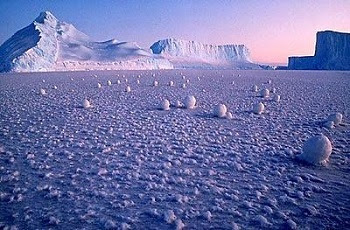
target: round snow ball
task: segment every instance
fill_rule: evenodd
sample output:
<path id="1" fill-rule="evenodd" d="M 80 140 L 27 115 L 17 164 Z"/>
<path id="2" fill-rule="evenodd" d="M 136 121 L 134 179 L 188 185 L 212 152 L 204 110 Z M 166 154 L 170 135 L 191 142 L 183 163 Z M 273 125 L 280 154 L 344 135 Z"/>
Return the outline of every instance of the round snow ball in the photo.
<path id="1" fill-rule="evenodd" d="M 334 123 L 334 125 L 339 125 L 342 121 L 343 116 L 342 114 L 337 112 L 338 113 L 332 114 L 330 115 L 327 120 L 329 121 L 333 121 Z"/>
<path id="2" fill-rule="evenodd" d="M 129 86 L 127 86 L 125 90 L 125 92 L 130 92 L 131 91 L 131 87 Z"/>
<path id="3" fill-rule="evenodd" d="M 226 105 L 222 104 L 218 104 L 220 105 L 215 106 L 213 111 L 214 115 L 215 116 L 221 118 L 225 117 L 227 112 L 227 108 Z"/>
<path id="4" fill-rule="evenodd" d="M 99 88 L 101 88 L 102 87 L 101 83 L 98 83 L 97 86 Z"/>
<path id="5" fill-rule="evenodd" d="M 195 107 L 196 103 L 196 98 L 193 96 L 188 96 L 185 98 L 185 102 L 184 103 L 186 108 L 189 109 L 193 109 Z"/>
<path id="6" fill-rule="evenodd" d="M 188 80 L 187 78 L 186 83 L 189 84 L 190 82 L 189 78 Z"/>
<path id="7" fill-rule="evenodd" d="M 229 119 L 233 119 L 233 116 L 231 112 L 227 112 L 226 114 L 226 118 Z"/>
<path id="8" fill-rule="evenodd" d="M 42 95 L 46 95 L 47 94 L 45 90 L 46 89 L 40 89 L 40 94 Z"/>
<path id="9" fill-rule="evenodd" d="M 117 80 L 117 84 L 121 84 L 121 81 L 119 80 Z"/>
<path id="10" fill-rule="evenodd" d="M 274 95 L 273 101 L 274 100 L 275 102 L 279 102 L 280 100 L 280 95 L 276 95 L 278 94 Z"/>
<path id="11" fill-rule="evenodd" d="M 54 84 L 53 89 L 57 90 L 59 88 L 55 85 Z"/>
<path id="12" fill-rule="evenodd" d="M 264 104 L 260 102 L 260 103 L 254 105 L 253 108 L 253 112 L 256 114 L 262 114 L 264 112 L 265 108 Z"/>
<path id="13" fill-rule="evenodd" d="M 258 86 L 254 85 L 253 84 L 252 90 L 253 92 L 257 92 L 258 90 Z"/>
<path id="14" fill-rule="evenodd" d="M 172 81 L 170 81 L 169 84 L 169 86 L 174 86 L 174 82 Z"/>
<path id="15" fill-rule="evenodd" d="M 140 80 L 137 80 L 137 84 L 140 84 Z"/>
<path id="16" fill-rule="evenodd" d="M 160 109 L 165 110 L 169 110 L 170 108 L 170 104 L 169 100 L 165 99 L 161 102 Z"/>
<path id="17" fill-rule="evenodd" d="M 268 89 L 263 89 L 260 91 L 260 95 L 265 98 L 266 98 L 267 96 L 268 98 L 270 93 Z"/>
<path id="18" fill-rule="evenodd" d="M 83 103 L 83 107 L 86 109 L 90 108 L 91 106 L 90 102 L 86 99 L 84 99 Z"/>
<path id="19" fill-rule="evenodd" d="M 272 93 L 276 93 L 276 88 L 272 88 Z"/>
<path id="20" fill-rule="evenodd" d="M 312 164 L 317 164 L 321 163 L 326 162 L 331 154 L 332 150 L 332 145 L 330 141 L 325 135 L 321 134 L 318 135 L 310 138 L 304 143 L 302 153 L 297 157 L 302 160 Z"/>
<path id="21" fill-rule="evenodd" d="M 108 79 L 107 83 L 109 86 L 112 85 L 112 82 L 109 80 Z"/>
<path id="22" fill-rule="evenodd" d="M 184 89 L 186 88 L 186 84 L 184 82 L 182 85 L 183 90 Z"/>
<path id="23" fill-rule="evenodd" d="M 153 87 L 154 85 L 155 87 L 158 86 L 158 81 L 154 81 L 153 83 Z"/>

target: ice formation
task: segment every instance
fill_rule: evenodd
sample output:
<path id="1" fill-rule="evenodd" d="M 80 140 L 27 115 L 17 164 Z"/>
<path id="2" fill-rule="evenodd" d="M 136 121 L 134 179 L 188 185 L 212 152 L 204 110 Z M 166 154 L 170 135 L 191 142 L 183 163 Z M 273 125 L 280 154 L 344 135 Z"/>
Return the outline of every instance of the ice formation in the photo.
<path id="1" fill-rule="evenodd" d="M 304 143 L 303 147 L 302 152 L 298 157 L 299 159 L 309 163 L 312 164 L 318 164 L 322 163 L 327 162 L 332 152 L 332 145 L 330 141 L 325 135 L 321 134 L 311 137 Z"/>

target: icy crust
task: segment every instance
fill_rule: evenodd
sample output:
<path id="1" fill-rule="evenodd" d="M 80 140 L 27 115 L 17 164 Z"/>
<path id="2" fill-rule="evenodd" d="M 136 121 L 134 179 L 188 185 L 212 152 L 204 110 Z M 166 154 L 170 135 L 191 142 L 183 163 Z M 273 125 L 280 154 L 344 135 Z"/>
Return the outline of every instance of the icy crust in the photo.
<path id="1" fill-rule="evenodd" d="M 0 187 L 0 228 L 19 229 L 171 229 L 179 228 L 198 229 L 315 229 L 346 229 L 350 225 L 349 212 L 350 197 L 349 150 L 349 116 L 349 72 L 241 71 L 172 71 L 130 71 L 0 74 Z M 323 132 L 332 141 L 333 150 L 327 167 L 303 164 L 295 159 L 301 152 L 306 139 Z M 336 112 L 342 112 L 342 124 L 330 130 L 323 127 L 324 119 Z M 220 119 L 213 116 L 213 107 L 223 102 L 233 115 L 232 119 Z M 185 104 L 187 95 L 193 95 L 196 99 L 195 107 L 190 109 L 174 107 L 177 100 Z M 260 102 L 265 103 L 265 112 L 259 115 L 252 113 L 253 105 Z M 170 101 L 170 110 L 159 110 L 159 103 L 165 98 Z M 270 98 L 260 97 L 260 89 L 270 89 Z M 82 108 L 84 99 L 88 99 L 91 106 L 87 109 Z M 274 93 L 281 95 L 282 100 L 278 103 L 273 100 Z M 258 92 L 252 92 L 252 85 L 258 86 Z M 124 92 L 128 84 L 132 91 Z M 40 89 L 45 89 L 45 95 L 40 95 Z M 158 87 L 153 86 L 153 81 L 158 81 Z M 167 86 L 170 81 L 174 81 L 174 86 Z M 184 81 L 188 87 L 181 88 Z"/>
<path id="2" fill-rule="evenodd" d="M 49 12 L 42 12 L 34 22 L 27 27 L 19 31 L 3 44 L 0 48 L 0 60 L 5 60 L 0 63 L 0 72 L 26 72 L 84 70 L 102 70 L 111 69 L 115 70 L 124 69 L 132 69 L 136 70 L 143 69 L 172 69 L 173 65 L 167 60 L 152 54 L 145 50 L 140 48 L 136 43 L 128 42 L 120 42 L 114 39 L 103 42 L 94 42 L 88 36 L 76 29 L 73 25 L 59 21 Z"/>

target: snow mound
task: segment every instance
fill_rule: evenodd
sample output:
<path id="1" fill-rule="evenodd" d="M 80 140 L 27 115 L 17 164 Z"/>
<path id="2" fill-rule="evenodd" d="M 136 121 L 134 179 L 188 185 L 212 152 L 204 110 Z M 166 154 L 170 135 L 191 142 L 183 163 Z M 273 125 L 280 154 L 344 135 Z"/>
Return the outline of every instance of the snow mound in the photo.
<path id="1" fill-rule="evenodd" d="M 327 162 L 332 152 L 332 145 L 330 141 L 325 135 L 321 134 L 310 138 L 304 143 L 302 153 L 297 157 L 301 160 L 311 164 L 318 164 Z"/>
<path id="2" fill-rule="evenodd" d="M 90 108 L 91 106 L 90 102 L 88 101 L 90 100 L 84 99 L 83 102 L 83 107 L 86 109 Z"/>
<path id="3" fill-rule="evenodd" d="M 261 102 L 259 103 L 254 105 L 253 107 L 253 111 L 255 114 L 259 114 L 259 115 L 263 113 L 265 109 L 265 107 L 263 103 Z"/>
<path id="4" fill-rule="evenodd" d="M 170 108 L 170 104 L 169 100 L 166 99 L 162 100 L 162 101 L 159 108 L 162 110 L 169 110 Z"/>

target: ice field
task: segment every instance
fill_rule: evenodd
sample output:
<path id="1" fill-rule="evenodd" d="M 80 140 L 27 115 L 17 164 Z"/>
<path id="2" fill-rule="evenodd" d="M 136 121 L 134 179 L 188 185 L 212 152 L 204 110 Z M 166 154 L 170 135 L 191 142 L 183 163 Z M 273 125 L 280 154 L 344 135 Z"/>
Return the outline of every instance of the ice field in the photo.
<path id="1" fill-rule="evenodd" d="M 349 126 L 350 106 L 350 72 L 316 71 L 249 71 L 209 70 L 166 70 L 162 71 L 120 71 L 33 73 L 0 74 L 0 228 L 16 229 L 244 229 L 350 229 L 350 132 Z M 321 133 L 328 137 L 333 147 L 328 164 L 310 165 L 298 160 L 296 156 L 301 153 L 304 143 L 308 138 Z M 332 129 L 323 125 L 328 116 L 339 111 L 343 116 L 343 122 Z M 225 104 L 233 119 L 213 117 L 213 108 L 220 103 Z M 174 107 L 177 100 L 182 103 L 189 94 L 196 98 L 196 107 L 192 109 Z M 265 109 L 261 114 L 253 114 L 253 104 L 264 103 Z M 165 98 L 171 102 L 169 110 L 158 109 Z M 261 89 L 269 89 L 270 95 L 265 98 L 260 96 Z M 90 108 L 83 108 L 84 98 L 91 104 Z M 274 101 L 275 95 L 280 95 L 280 102 Z M 258 86 L 258 91 L 253 93 L 252 86 Z M 128 85 L 131 92 L 125 92 Z M 169 86 L 171 80 L 175 85 Z"/>

